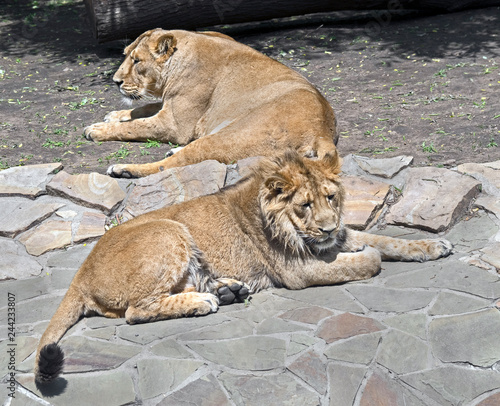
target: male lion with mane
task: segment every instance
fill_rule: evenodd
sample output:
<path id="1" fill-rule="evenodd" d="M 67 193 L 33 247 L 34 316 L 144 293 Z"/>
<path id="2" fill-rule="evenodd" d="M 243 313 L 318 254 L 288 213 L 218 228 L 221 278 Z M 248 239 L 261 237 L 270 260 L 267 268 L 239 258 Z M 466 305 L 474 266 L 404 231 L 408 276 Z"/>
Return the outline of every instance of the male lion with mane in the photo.
<path id="1" fill-rule="evenodd" d="M 271 156 L 291 148 L 306 156 L 322 158 L 326 153 L 334 150 L 337 140 L 335 116 L 331 107 L 317 89 L 298 73 L 259 52 L 221 33 L 155 29 L 144 33 L 125 49 L 125 59 L 113 78 L 121 93 L 129 100 L 150 99 L 162 101 L 129 110 L 109 112 L 102 123 L 93 124 L 85 129 L 85 137 L 97 141 L 144 141 L 151 140 L 187 146 L 171 156 L 159 162 L 138 165 L 128 164 L 111 166 L 106 173 L 115 177 L 141 177 L 170 168 L 188 165 L 211 159 L 227 164 L 251 156 Z"/>
<path id="2" fill-rule="evenodd" d="M 82 316 L 96 314 L 112 318 L 125 317 L 130 324 L 188 316 L 199 316 L 217 311 L 219 305 L 245 300 L 249 293 L 272 287 L 299 289 L 317 285 L 326 285 L 370 278 L 379 271 L 382 259 L 409 261 L 434 260 L 451 254 L 452 245 L 444 239 L 407 240 L 375 235 L 345 228 L 342 218 L 344 191 L 339 178 L 340 162 L 336 151 L 319 159 L 304 158 L 292 149 L 280 157 L 261 161 L 253 173 L 236 184 L 219 192 L 141 215 L 108 231 L 98 242 L 75 276 L 64 298 L 42 337 L 36 354 L 35 377 L 39 384 L 52 380 L 62 371 L 63 352 L 57 343 L 68 329 Z"/>

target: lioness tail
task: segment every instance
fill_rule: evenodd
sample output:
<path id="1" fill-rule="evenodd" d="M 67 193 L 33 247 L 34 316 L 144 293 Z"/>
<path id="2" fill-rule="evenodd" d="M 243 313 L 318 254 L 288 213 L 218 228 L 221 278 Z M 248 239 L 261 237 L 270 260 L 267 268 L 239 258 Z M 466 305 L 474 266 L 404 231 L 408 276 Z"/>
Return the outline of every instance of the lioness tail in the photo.
<path id="1" fill-rule="evenodd" d="M 83 314 L 85 306 L 84 301 L 80 294 L 70 286 L 69 289 L 51 320 L 39 343 L 35 364 L 35 378 L 36 382 L 41 383 L 49 382 L 56 378 L 62 371 L 64 363 L 64 354 L 58 343 L 67 330 L 78 321 Z"/>

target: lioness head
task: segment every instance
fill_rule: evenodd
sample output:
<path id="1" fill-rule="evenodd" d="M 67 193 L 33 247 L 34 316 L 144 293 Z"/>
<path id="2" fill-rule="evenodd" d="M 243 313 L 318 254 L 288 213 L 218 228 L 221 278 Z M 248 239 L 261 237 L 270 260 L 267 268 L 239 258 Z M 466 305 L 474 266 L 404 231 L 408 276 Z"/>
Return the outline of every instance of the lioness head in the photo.
<path id="1" fill-rule="evenodd" d="M 336 245 L 343 236 L 342 212 L 344 197 L 344 190 L 339 180 L 340 162 L 337 151 L 328 154 L 322 159 L 314 159 L 304 158 L 294 151 L 290 151 L 283 156 L 270 163 L 264 171 L 265 177 L 260 193 L 260 201 L 267 225 L 275 238 L 282 240 L 288 246 L 298 253 L 304 253 L 309 251 L 318 252 Z"/>
<path id="2" fill-rule="evenodd" d="M 160 29 L 155 29 L 146 32 L 138 37 L 134 42 L 125 48 L 125 59 L 113 77 L 114 82 L 118 85 L 121 93 L 128 98 L 134 100 L 140 99 L 146 97 L 161 99 L 163 91 L 165 75 L 163 73 L 165 63 L 175 51 L 176 41 L 175 37 L 167 31 Z"/>

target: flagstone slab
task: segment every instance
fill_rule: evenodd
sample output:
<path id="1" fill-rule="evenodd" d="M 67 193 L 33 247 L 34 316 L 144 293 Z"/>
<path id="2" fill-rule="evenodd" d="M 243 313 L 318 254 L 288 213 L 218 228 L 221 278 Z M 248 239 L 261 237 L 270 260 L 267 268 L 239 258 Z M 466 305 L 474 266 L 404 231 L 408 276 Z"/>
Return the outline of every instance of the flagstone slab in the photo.
<path id="1" fill-rule="evenodd" d="M 216 342 L 193 342 L 187 343 L 187 346 L 204 358 L 212 362 L 236 369 L 254 371 L 264 371 L 284 367 L 286 348 L 286 343 L 284 340 L 272 337 L 260 336 L 250 336 L 231 340 L 223 340 Z"/>
<path id="2" fill-rule="evenodd" d="M 188 351 L 185 347 L 180 344 L 175 340 L 171 339 L 165 339 L 154 345 L 150 347 L 151 352 L 159 356 L 171 358 L 186 359 L 193 358 L 192 353 Z"/>
<path id="3" fill-rule="evenodd" d="M 229 321 L 212 326 L 209 325 L 203 328 L 179 335 L 178 338 L 183 341 L 198 340 L 210 340 L 225 339 L 249 336 L 253 334 L 254 327 L 252 323 L 244 319 L 239 320 Z"/>
<path id="4" fill-rule="evenodd" d="M 313 347 L 317 343 L 321 341 L 318 338 L 299 333 L 291 334 L 290 340 L 287 351 L 287 356 L 292 356 L 297 354 L 309 348 Z"/>
<path id="5" fill-rule="evenodd" d="M 48 220 L 35 228 L 28 231 L 21 235 L 19 239 L 25 246 L 28 253 L 35 256 L 39 256 L 46 252 L 65 247 L 71 244 L 72 236 L 72 222 L 66 221 Z"/>
<path id="6" fill-rule="evenodd" d="M 357 394 L 360 388 L 363 379 L 368 370 L 362 367 L 342 365 L 340 364 L 331 363 L 328 366 L 330 406 L 353 405 Z M 385 403 L 378 403 L 381 405 L 385 405 Z"/>
<path id="7" fill-rule="evenodd" d="M 67 250 L 50 253 L 47 260 L 47 268 L 57 268 L 78 269 L 82 264 L 91 251 L 95 245 L 95 242 L 90 244 L 70 247 Z"/>
<path id="8" fill-rule="evenodd" d="M 405 333 L 395 330 L 391 330 L 383 338 L 377 356 L 377 363 L 398 374 L 408 373 L 426 369 L 428 368 L 429 348 L 423 341 Z"/>
<path id="9" fill-rule="evenodd" d="M 119 343 L 109 343 L 96 340 L 92 340 L 81 336 L 71 336 L 60 342 L 65 355 L 64 373 L 75 372 L 83 372 L 92 371 L 113 369 L 117 367 L 140 352 L 142 348 L 140 346 L 117 344 Z"/>
<path id="10" fill-rule="evenodd" d="M 16 303 L 16 325 L 18 325 L 37 322 L 51 319 L 58 307 L 62 299 L 62 296 L 44 296 L 26 302 Z M 7 312 L 0 312 L 0 325 L 7 325 Z"/>
<path id="11" fill-rule="evenodd" d="M 439 315 L 451 315 L 471 312 L 486 308 L 491 304 L 491 300 L 479 298 L 477 296 L 456 294 L 452 292 L 443 292 L 445 291 L 439 293 L 436 300 L 429 311 L 428 314 L 432 316 Z"/>
<path id="12" fill-rule="evenodd" d="M 211 373 L 209 375 L 202 377 L 164 398 L 157 406 L 169 406 L 173 405 L 178 406 L 231 406 L 232 404 L 229 400 L 215 377 Z"/>
<path id="13" fill-rule="evenodd" d="M 14 341 L 6 340 L 0 343 L 0 378 L 2 377 L 10 371 L 9 368 L 13 366 L 17 368 L 25 359 L 35 351 L 38 345 L 38 341 L 36 338 L 24 336 L 20 336 L 18 337 L 14 337 Z"/>
<path id="14" fill-rule="evenodd" d="M 303 323 L 312 324 L 317 324 L 321 320 L 334 314 L 329 310 L 316 306 L 312 306 L 310 307 L 293 309 L 286 312 L 279 317 L 286 320 L 295 321 Z"/>
<path id="15" fill-rule="evenodd" d="M 487 194 L 497 197 L 500 197 L 500 168 L 493 163 L 488 164 L 466 163 L 457 167 L 458 172 L 468 175 L 476 179 L 481 182 L 482 186 L 482 191 Z"/>
<path id="16" fill-rule="evenodd" d="M 205 363 L 195 360 L 182 360 L 160 359 L 139 359 L 137 362 L 139 381 L 138 385 L 140 393 L 143 399 L 148 399 L 173 390 L 177 387 L 199 368 Z"/>
<path id="17" fill-rule="evenodd" d="M 259 334 L 265 335 L 289 332 L 305 331 L 310 330 L 313 326 L 308 326 L 300 325 L 283 320 L 274 318 L 270 318 L 263 321 L 256 327 L 256 333 Z"/>
<path id="18" fill-rule="evenodd" d="M 455 249 L 461 252 L 471 252 L 482 248 L 486 246 L 491 237 L 498 233 L 499 227 L 487 214 L 479 214 L 466 221 L 462 221 L 454 226 L 449 232 L 447 232 L 445 237 L 453 244 Z M 477 202 L 483 196 L 481 196 L 475 201 Z"/>
<path id="19" fill-rule="evenodd" d="M 364 230 L 373 219 L 382 207 L 390 191 L 390 185 L 365 178 L 357 176 L 342 176 L 342 180 L 346 193 L 344 207 L 344 223 L 349 226 L 356 229 Z"/>
<path id="20" fill-rule="evenodd" d="M 208 160 L 197 164 L 181 167 L 168 169 L 164 171 L 142 178 L 134 180 L 135 185 L 127 200 L 125 212 L 134 217 L 153 210 L 190 200 L 196 197 L 214 193 L 223 188 L 226 175 L 226 166 L 214 160 Z"/>
<path id="21" fill-rule="evenodd" d="M 482 252 L 481 259 L 482 260 L 495 267 L 497 271 L 500 271 L 500 242 L 495 242 L 482 249 L 481 252 Z"/>
<path id="22" fill-rule="evenodd" d="M 61 171 L 47 184 L 46 189 L 49 194 L 66 198 L 78 204 L 83 206 L 100 210 L 109 215 L 124 199 L 126 195 L 120 186 L 116 179 L 96 173 L 71 175 L 64 171 Z"/>
<path id="23" fill-rule="evenodd" d="M 50 288 L 49 278 L 43 276 L 41 277 L 37 277 L 19 280 L 5 280 L 0 283 L 0 297 L 6 297 L 9 292 L 15 295 L 16 302 L 20 302 L 29 299 L 46 294 Z M 0 307 L 2 307 L 7 304 L 3 303 Z"/>
<path id="24" fill-rule="evenodd" d="M 27 254 L 25 248 L 20 244 L 9 239 L 0 238 L 0 281 L 12 279 L 18 280 L 25 279 L 35 276 L 40 275 L 43 267 L 36 260 Z"/>
<path id="25" fill-rule="evenodd" d="M 45 193 L 45 185 L 51 177 L 51 175 L 62 169 L 62 164 L 58 163 L 50 163 L 46 164 L 43 164 L 9 168 L 1 171 L 0 174 L 0 197 L 7 196 L 23 196 L 33 199 Z"/>
<path id="26" fill-rule="evenodd" d="M 324 351 L 324 353 L 328 359 L 358 364 L 363 364 L 368 365 L 374 358 L 381 339 L 381 333 L 372 333 L 360 335 L 341 341 L 335 342 Z"/>
<path id="27" fill-rule="evenodd" d="M 498 197 L 481 194 L 474 203 L 474 207 L 480 208 L 495 215 L 496 219 L 500 219 L 500 200 Z"/>
<path id="28" fill-rule="evenodd" d="M 224 371 L 218 378 L 222 383 L 229 394 L 232 401 L 238 406 L 252 406 L 273 405 L 294 406 L 298 405 L 303 406 L 316 406 L 321 404 L 319 397 L 317 394 L 299 384 L 295 379 L 287 374 L 259 376 L 245 375 L 234 375 Z"/>
<path id="29" fill-rule="evenodd" d="M 473 198 L 478 195 L 480 183 L 472 178 L 455 172 L 439 168 L 424 167 L 420 168 L 410 168 L 407 172 L 407 181 L 403 191 L 403 197 L 391 207 L 385 219 L 388 224 L 401 225 L 411 227 L 415 227 L 434 232 L 441 232 L 446 230 L 457 221 L 469 206 Z"/>
<path id="30" fill-rule="evenodd" d="M 327 370 L 326 366 L 322 361 L 319 355 L 314 350 L 310 350 L 303 354 L 291 363 L 288 367 L 289 370 L 298 376 L 316 390 L 319 394 L 323 395 L 326 393 L 328 380 L 327 375 Z"/>
<path id="31" fill-rule="evenodd" d="M 404 313 L 426 307 L 435 296 L 435 292 L 392 289 L 381 287 L 365 285 L 353 285 L 346 288 L 357 300 L 372 311 L 383 312 L 393 312 Z"/>
<path id="32" fill-rule="evenodd" d="M 391 158 L 381 158 L 375 159 L 367 157 L 353 155 L 353 158 L 362 170 L 373 175 L 385 178 L 392 178 L 403 169 L 409 166 L 413 161 L 413 156 L 399 156 Z"/>
<path id="33" fill-rule="evenodd" d="M 500 340 L 498 340 L 498 332 L 500 329 L 500 311 L 495 308 L 478 312 L 461 315 L 436 318 L 432 320 L 429 326 L 429 333 L 432 350 L 435 356 L 444 362 L 466 362 L 476 366 L 485 367 L 490 367 L 500 360 Z"/>
<path id="34" fill-rule="evenodd" d="M 477 406 L 496 406 L 500 405 L 500 393 L 496 393 L 488 397 L 476 405 Z"/>
<path id="35" fill-rule="evenodd" d="M 12 238 L 34 226 L 42 222 L 49 217 L 56 211 L 65 205 L 60 203 L 42 203 L 19 198 L 4 198 L 0 200 L 0 211 L 2 215 L 0 218 L 0 236 L 10 237 Z"/>
<path id="36" fill-rule="evenodd" d="M 90 212 L 84 212 L 78 226 L 74 239 L 74 243 L 78 243 L 92 239 L 98 238 L 104 234 L 105 230 L 104 226 L 107 218 L 104 214 L 100 213 Z"/>
<path id="37" fill-rule="evenodd" d="M 331 317 L 323 322 L 320 326 L 316 335 L 318 337 L 323 339 L 328 343 L 347 338 L 363 334 L 367 334 L 386 329 L 381 323 L 374 319 L 355 315 L 349 313 L 345 313 L 340 315 Z"/>
<path id="38" fill-rule="evenodd" d="M 396 316 L 390 317 L 383 319 L 383 323 L 386 325 L 407 333 L 413 336 L 421 338 L 423 340 L 427 340 L 427 329 L 426 331 L 427 316 L 424 314 L 401 314 Z"/>
<path id="39" fill-rule="evenodd" d="M 384 405 L 385 406 L 399 406 L 403 405 L 414 406 L 431 406 L 427 403 L 425 403 L 410 392 L 407 388 L 400 384 L 397 380 L 393 379 L 381 371 L 376 371 L 368 380 L 363 392 L 359 405 L 364 406 Z"/>
<path id="40" fill-rule="evenodd" d="M 469 367 L 453 366 L 444 367 L 405 375 L 399 378 L 405 382 L 420 391 L 435 401 L 440 406 L 470 405 L 471 401 L 480 395 L 489 391 L 500 388 L 500 375 L 497 371 L 474 369 Z"/>
<path id="41" fill-rule="evenodd" d="M 43 387 L 43 394 L 35 384 L 32 374 L 18 375 L 17 379 L 20 384 L 46 401 L 48 404 L 56 406 L 77 406 L 102 405 L 104 399 L 106 406 L 118 406 L 135 403 L 135 399 L 134 384 L 129 374 L 124 371 L 117 370 L 113 371 L 106 371 L 90 374 L 68 374 Z"/>

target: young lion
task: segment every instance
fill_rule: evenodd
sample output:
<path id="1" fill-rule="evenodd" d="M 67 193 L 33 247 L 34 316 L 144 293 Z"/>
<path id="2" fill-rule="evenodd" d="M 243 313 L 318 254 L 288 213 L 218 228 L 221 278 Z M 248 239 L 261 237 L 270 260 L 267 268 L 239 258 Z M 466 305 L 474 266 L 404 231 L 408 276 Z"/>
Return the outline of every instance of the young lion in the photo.
<path id="1" fill-rule="evenodd" d="M 261 162 L 253 174 L 233 186 L 214 194 L 144 214 L 108 231 L 99 241 L 77 273 L 58 309 L 42 337 L 37 352 L 35 371 L 37 382 L 53 380 L 62 370 L 63 354 L 57 343 L 68 329 L 83 315 L 97 314 L 109 317 L 125 317 L 130 324 L 187 316 L 202 315 L 217 311 L 218 305 L 244 300 L 249 293 L 272 287 L 300 289 L 316 285 L 325 285 L 370 278 L 379 271 L 382 259 L 413 261 L 434 260 L 450 254 L 453 246 L 446 240 L 406 240 L 374 235 L 345 228 L 342 219 L 344 192 L 339 179 L 340 166 L 337 153 L 318 159 L 301 158 L 294 150 L 281 157 Z"/>
<path id="2" fill-rule="evenodd" d="M 225 35 L 213 32 L 198 33 L 179 30 L 168 31 L 156 29 L 144 33 L 125 49 L 125 59 L 113 78 L 122 93 L 128 100 L 151 99 L 162 101 L 131 110 L 115 111 L 108 114 L 102 123 L 93 124 L 85 129 L 86 137 L 97 141 L 142 141 L 153 140 L 187 146 L 170 157 L 158 162 L 139 165 L 113 165 L 108 170 L 109 175 L 117 177 L 142 177 L 168 168 L 188 165 L 211 159 L 226 163 L 252 156 L 266 156 L 292 148 L 304 156 L 321 157 L 335 148 L 337 138 L 334 112 L 323 96 L 302 76 L 280 63 Z"/>

